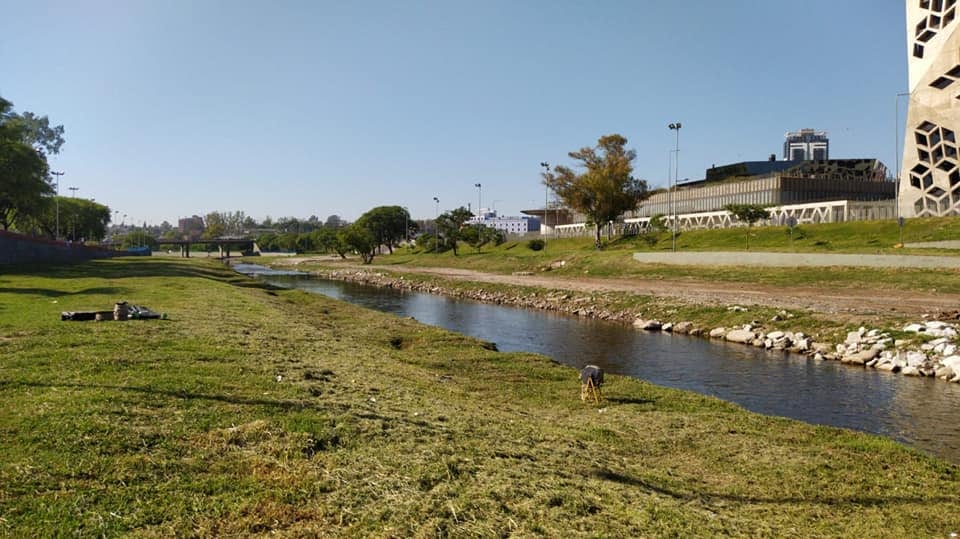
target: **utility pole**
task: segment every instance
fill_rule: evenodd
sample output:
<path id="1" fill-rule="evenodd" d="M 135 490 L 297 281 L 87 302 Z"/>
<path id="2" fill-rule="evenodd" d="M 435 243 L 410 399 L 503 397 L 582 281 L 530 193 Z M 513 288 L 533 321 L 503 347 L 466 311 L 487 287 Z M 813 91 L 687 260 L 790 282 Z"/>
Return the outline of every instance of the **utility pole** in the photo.
<path id="1" fill-rule="evenodd" d="M 55 239 L 58 240 L 60 239 L 60 225 L 59 218 L 60 214 L 59 207 L 59 185 L 61 177 L 66 172 L 60 171 L 51 171 L 51 174 L 57 176 L 55 197 L 56 205 L 56 226 Z"/>

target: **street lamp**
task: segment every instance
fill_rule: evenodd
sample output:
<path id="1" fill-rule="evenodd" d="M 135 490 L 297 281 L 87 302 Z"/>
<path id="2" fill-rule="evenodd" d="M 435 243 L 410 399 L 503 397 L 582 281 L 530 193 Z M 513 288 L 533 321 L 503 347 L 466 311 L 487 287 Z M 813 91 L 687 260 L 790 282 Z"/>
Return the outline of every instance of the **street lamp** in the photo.
<path id="1" fill-rule="evenodd" d="M 435 209 L 434 232 L 434 251 L 437 252 L 439 245 L 439 230 L 438 226 L 439 206 L 439 201 L 438 197 L 433 197 L 433 201 L 435 202 Z"/>
<path id="2" fill-rule="evenodd" d="M 547 236 L 546 223 L 547 219 L 548 207 L 548 201 L 549 185 L 545 180 L 545 199 L 543 227 L 542 235 L 545 243 Z M 549 175 L 550 165 L 546 162 L 541 162 L 540 166 L 544 168 L 544 175 L 546 181 L 546 175 Z"/>
<path id="3" fill-rule="evenodd" d="M 477 213 L 478 223 L 481 218 L 481 213 L 482 199 L 481 195 L 482 191 L 482 187 L 481 183 L 475 183 L 475 186 L 478 190 L 478 202 Z"/>
<path id="4" fill-rule="evenodd" d="M 75 198 L 75 195 L 76 191 L 80 188 L 76 187 L 68 187 L 68 189 L 72 192 L 71 197 L 71 198 Z"/>
<path id="5" fill-rule="evenodd" d="M 60 236 L 59 235 L 60 228 L 59 223 L 59 189 L 60 177 L 66 173 L 62 171 L 51 171 L 51 174 L 57 176 L 56 187 L 55 199 L 56 203 L 56 226 L 55 239 L 59 240 Z"/>
<path id="6" fill-rule="evenodd" d="M 672 218 L 672 250 L 676 252 L 677 219 L 675 197 L 675 193 L 672 191 L 676 189 L 678 180 L 679 156 L 679 136 L 682 125 L 680 122 L 668 124 L 670 130 L 676 130 L 675 160 L 676 159 L 674 170 L 674 189 L 670 191 L 672 196 L 670 197 Z"/>

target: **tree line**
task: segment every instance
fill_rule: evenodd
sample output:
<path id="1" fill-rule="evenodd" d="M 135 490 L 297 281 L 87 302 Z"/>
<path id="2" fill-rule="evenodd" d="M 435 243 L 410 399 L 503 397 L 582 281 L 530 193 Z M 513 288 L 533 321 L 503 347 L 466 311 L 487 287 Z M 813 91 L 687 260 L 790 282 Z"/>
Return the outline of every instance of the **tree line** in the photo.
<path id="1" fill-rule="evenodd" d="M 58 154 L 64 143 L 64 126 L 51 124 L 47 116 L 40 116 L 28 111 L 18 113 L 14 111 L 13 103 L 0 96 L 0 228 L 30 235 L 79 241 L 84 239 L 98 240 L 103 237 L 110 219 L 110 208 L 90 200 L 58 196 L 47 156 Z"/>

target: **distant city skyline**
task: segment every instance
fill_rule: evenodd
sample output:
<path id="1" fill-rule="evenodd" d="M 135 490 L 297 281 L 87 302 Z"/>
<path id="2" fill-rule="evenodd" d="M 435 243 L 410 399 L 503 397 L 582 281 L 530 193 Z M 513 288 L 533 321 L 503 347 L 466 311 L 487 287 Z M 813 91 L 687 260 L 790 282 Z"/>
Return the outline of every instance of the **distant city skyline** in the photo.
<path id="1" fill-rule="evenodd" d="M 42 0 L 9 4 L 0 23 L 0 95 L 14 103 L 15 109 L 44 115 L 66 128 L 64 151 L 50 160 L 53 170 L 63 170 L 61 195 L 93 198 L 134 222 L 153 224 L 216 211 L 242 211 L 257 219 L 338 215 L 352 221 L 372 206 L 407 206 L 414 218 L 432 219 L 438 197 L 440 211 L 477 202 L 475 183 L 482 183 L 484 200 L 496 201 L 498 213 L 513 216 L 544 204 L 540 162 L 573 165 L 566 152 L 594 144 L 604 134 L 621 133 L 638 153 L 634 174 L 654 187 L 665 186 L 675 135 L 666 125 L 681 121 L 679 178 L 700 179 L 708 167 L 780 155 L 784 132 L 807 128 L 828 131 L 833 158 L 878 158 L 894 171 L 896 122 L 903 129 L 907 106 L 895 96 L 907 89 L 905 14 L 902 2 L 808 0 L 802 3 L 746 1 L 677 3 L 657 2 L 355 2 L 149 1 L 73 3 Z"/>

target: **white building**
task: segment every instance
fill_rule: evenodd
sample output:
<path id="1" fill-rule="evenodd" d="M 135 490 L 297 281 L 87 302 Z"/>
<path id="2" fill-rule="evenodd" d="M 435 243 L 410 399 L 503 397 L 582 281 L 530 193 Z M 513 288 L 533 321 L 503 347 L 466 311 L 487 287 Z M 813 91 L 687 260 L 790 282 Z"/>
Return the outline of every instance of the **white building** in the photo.
<path id="1" fill-rule="evenodd" d="M 902 168 L 899 172 L 899 210 L 903 217 L 914 217 L 960 215 L 960 142 L 957 134 L 960 129 L 960 51 L 960 33 L 958 29 L 956 1 L 946 0 L 908 0 L 906 4 L 909 80 L 908 110 Z"/>
<path id="2" fill-rule="evenodd" d="M 507 234 L 523 235 L 529 232 L 539 230 L 539 219 L 528 217 L 512 217 L 498 216 L 495 210 L 481 209 L 478 215 L 471 217 L 466 224 L 479 224 L 500 230 Z"/>

